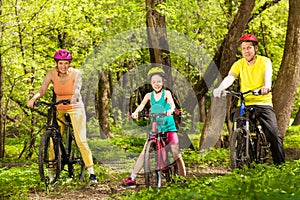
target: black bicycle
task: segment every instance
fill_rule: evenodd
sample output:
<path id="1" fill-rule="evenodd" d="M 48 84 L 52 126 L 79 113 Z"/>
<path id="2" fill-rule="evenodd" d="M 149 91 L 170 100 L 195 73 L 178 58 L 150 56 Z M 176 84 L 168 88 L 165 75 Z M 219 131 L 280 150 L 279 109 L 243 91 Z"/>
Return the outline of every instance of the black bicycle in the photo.
<path id="1" fill-rule="evenodd" d="M 165 132 L 159 132 L 157 126 L 159 119 L 165 117 L 167 113 L 152 113 L 148 114 L 145 114 L 142 116 L 151 118 L 152 128 L 148 135 L 147 139 L 147 143 L 144 154 L 144 171 L 145 181 L 146 187 L 160 187 L 168 182 L 174 181 L 174 176 L 178 175 L 178 170 L 177 165 L 175 160 L 171 161 L 170 157 L 172 157 L 170 147 L 168 144 L 167 137 Z"/>
<path id="2" fill-rule="evenodd" d="M 61 134 L 60 129 L 57 122 L 56 113 L 56 105 L 61 104 L 67 105 L 71 102 L 68 100 L 59 100 L 61 101 L 48 103 L 43 101 L 35 102 L 35 106 L 45 105 L 49 107 L 48 113 L 50 113 L 52 117 L 48 117 L 46 131 L 42 136 L 40 143 L 38 159 L 39 173 L 41 181 L 45 182 L 46 188 L 55 185 L 60 177 L 62 169 L 63 171 L 66 165 L 67 166 L 68 176 L 72 179 L 75 175 L 75 168 L 79 173 L 78 175 L 81 182 L 84 178 L 85 170 L 85 166 L 79 150 L 77 146 L 75 141 L 73 129 L 70 117 L 67 113 L 64 116 L 65 120 L 60 120 L 65 126 L 65 133 Z"/>
<path id="3" fill-rule="evenodd" d="M 255 115 L 255 107 L 251 106 L 245 106 L 245 96 L 250 93 L 254 95 L 261 95 L 260 90 L 250 90 L 245 92 L 225 91 L 225 93 L 231 94 L 236 97 L 240 99 L 240 106 L 238 110 L 239 114 L 233 121 L 233 132 L 230 137 L 230 147 L 231 167 L 232 169 L 237 168 L 243 169 L 245 165 L 251 168 L 253 163 L 265 163 L 268 158 L 270 144 L 267 140 L 265 135 L 259 122 Z"/>

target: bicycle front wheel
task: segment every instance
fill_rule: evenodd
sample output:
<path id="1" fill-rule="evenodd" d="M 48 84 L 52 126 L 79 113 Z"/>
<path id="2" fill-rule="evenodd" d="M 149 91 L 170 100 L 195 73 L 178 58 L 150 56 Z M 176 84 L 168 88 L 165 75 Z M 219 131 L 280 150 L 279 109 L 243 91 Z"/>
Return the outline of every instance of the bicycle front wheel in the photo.
<path id="1" fill-rule="evenodd" d="M 230 137 L 230 159 L 231 163 L 230 164 L 232 169 L 238 168 L 242 169 L 244 166 L 245 165 L 249 166 L 249 160 L 246 156 L 246 130 L 245 130 L 241 128 L 236 128 L 238 129 L 234 130 Z"/>
<path id="2" fill-rule="evenodd" d="M 157 165 L 158 157 L 157 146 L 156 141 L 152 140 L 150 140 L 147 144 L 145 151 L 144 158 L 144 169 L 145 181 L 146 187 L 160 187 L 161 183 L 161 174 L 159 170 L 158 169 L 158 163 Z"/>
<path id="3" fill-rule="evenodd" d="M 58 138 L 56 138 L 56 134 L 55 130 L 47 130 L 42 136 L 40 143 L 38 159 L 39 170 L 39 174 L 42 182 L 43 181 L 47 184 L 45 185 L 56 183 L 60 176 L 61 166 L 61 158 Z"/>

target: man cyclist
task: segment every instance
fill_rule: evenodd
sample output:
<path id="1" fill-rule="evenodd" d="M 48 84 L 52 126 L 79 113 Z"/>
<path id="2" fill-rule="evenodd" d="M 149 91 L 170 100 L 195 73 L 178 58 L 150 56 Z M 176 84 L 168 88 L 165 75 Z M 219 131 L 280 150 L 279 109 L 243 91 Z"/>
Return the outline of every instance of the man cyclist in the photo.
<path id="1" fill-rule="evenodd" d="M 256 54 L 258 50 L 258 39 L 252 34 L 244 34 L 239 40 L 243 58 L 240 59 L 233 64 L 228 74 L 221 83 L 213 92 L 214 97 L 220 97 L 223 91 L 233 84 L 234 80 L 239 76 L 240 84 L 240 91 L 243 92 L 250 90 L 261 89 L 261 95 L 257 96 L 250 94 L 245 97 L 246 106 L 253 106 L 255 109 L 255 115 L 258 119 L 267 138 L 270 143 L 270 147 L 274 164 L 278 165 L 285 162 L 285 157 L 282 139 L 280 135 L 274 110 L 273 109 L 271 89 L 272 83 L 272 64 L 270 59 Z"/>
<path id="2" fill-rule="evenodd" d="M 82 82 L 81 75 L 80 71 L 70 66 L 72 58 L 72 54 L 67 50 L 61 49 L 55 52 L 54 58 L 56 67 L 48 72 L 45 77 L 41 86 L 37 93 L 28 101 L 27 106 L 33 108 L 35 101 L 40 98 L 45 94 L 48 87 L 51 82 L 54 86 L 54 91 L 56 95 L 57 101 L 65 99 L 69 99 L 71 104 L 65 105 L 61 104 L 57 106 L 57 118 L 63 120 L 65 112 L 69 114 L 73 125 L 75 139 L 79 149 L 82 155 L 83 160 L 87 169 L 89 173 L 90 185 L 97 185 L 97 180 L 94 174 L 94 169 L 93 165 L 92 154 L 88 145 L 86 138 L 86 117 L 81 95 L 80 91 Z M 63 124 L 58 121 L 62 133 L 63 131 Z"/>

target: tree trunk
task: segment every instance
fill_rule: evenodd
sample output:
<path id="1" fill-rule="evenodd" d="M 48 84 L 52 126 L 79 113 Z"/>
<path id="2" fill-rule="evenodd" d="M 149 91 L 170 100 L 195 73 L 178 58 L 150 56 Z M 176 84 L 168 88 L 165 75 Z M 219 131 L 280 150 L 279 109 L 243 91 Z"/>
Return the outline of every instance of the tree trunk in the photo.
<path id="1" fill-rule="evenodd" d="M 2 113 L 0 113 L 0 158 L 3 158 L 4 156 L 4 148 L 5 138 L 3 134 L 2 125 L 3 120 L 2 117 Z M 2 53 L 1 55 L 2 49 L 0 52 L 0 112 L 2 112 L 2 98 L 3 94 L 2 83 Z M 2 0 L 0 0 L 0 16 L 2 16 Z M 1 32 L 5 31 L 4 30 L 4 26 L 2 22 L 1 24 Z M 2 41 L 3 40 L 2 35 L 4 34 L 0 34 L 1 36 L 0 40 Z"/>
<path id="2" fill-rule="evenodd" d="M 292 124 L 292 126 L 300 125 L 300 109 L 298 109 L 298 111 Z"/>
<path id="3" fill-rule="evenodd" d="M 110 130 L 109 119 L 109 107 L 108 109 L 109 103 L 109 85 L 107 77 L 107 73 L 103 70 L 100 76 L 98 84 L 98 90 L 96 96 L 96 110 L 99 122 L 100 130 L 100 136 L 102 139 L 111 138 L 113 137 Z"/>
<path id="4" fill-rule="evenodd" d="M 167 39 L 166 26 L 165 17 L 154 8 L 160 3 L 165 2 L 165 0 L 146 0 L 146 22 L 148 34 L 148 42 L 150 49 L 149 48 L 150 54 L 150 59 L 151 63 L 162 64 L 171 67 L 171 63 L 170 56 L 169 47 Z"/>
<path id="5" fill-rule="evenodd" d="M 280 134 L 284 137 L 287 129 L 293 108 L 296 94 L 297 90 L 300 80 L 300 67 L 299 69 L 300 61 L 300 11 L 300 5 L 298 0 L 289 0 L 289 12 L 287 32 L 283 58 L 279 72 L 276 81 L 274 85 L 273 94 L 273 100 L 274 108 L 276 113 Z"/>
<path id="6" fill-rule="evenodd" d="M 220 48 L 220 55 L 217 53 L 214 58 L 216 62 L 217 66 L 213 66 L 214 64 L 206 71 L 203 78 L 204 82 L 197 86 L 197 96 L 198 100 L 202 98 L 203 94 L 200 92 L 207 92 L 209 88 L 213 83 L 218 74 L 220 79 L 225 77 L 230 69 L 232 65 L 236 60 L 236 56 L 237 52 L 239 38 L 242 34 L 250 18 L 253 9 L 256 1 L 250 0 L 243 0 L 239 8 L 238 12 L 233 21 L 230 27 L 227 35 Z M 200 148 L 208 148 L 207 144 L 212 145 L 213 142 L 205 143 L 206 138 L 214 136 L 216 143 L 220 137 L 220 132 L 222 129 L 225 118 L 223 115 L 226 113 L 226 108 L 224 111 L 223 107 L 226 107 L 226 101 L 217 101 L 213 99 L 211 106 L 209 115 L 206 119 L 202 132 L 200 140 Z M 222 106 L 217 105 L 221 102 Z M 220 62 L 218 60 L 220 56 Z M 217 70 L 219 67 L 219 71 Z M 217 113 L 210 113 L 215 112 Z M 221 127 L 220 122 L 222 125 Z M 218 81 L 221 82 L 221 80 Z"/>
<path id="7" fill-rule="evenodd" d="M 220 98 L 213 98 L 212 101 L 211 106 L 205 121 L 200 140 L 200 148 L 208 150 L 216 145 L 220 138 L 220 131 L 222 130 L 226 115 L 226 104 L 226 97 L 222 97 Z"/>
<path id="8" fill-rule="evenodd" d="M 146 21 L 148 37 L 148 41 L 150 56 L 150 62 L 155 65 L 159 65 L 168 66 L 163 68 L 165 72 L 167 81 L 166 86 L 173 89 L 173 78 L 171 74 L 171 61 L 170 57 L 169 46 L 167 36 L 165 17 L 154 8 L 160 3 L 165 2 L 165 0 L 146 0 Z"/>
<path id="9" fill-rule="evenodd" d="M 200 102 L 199 106 L 200 104 L 200 122 L 205 122 L 207 114 L 206 109 L 206 98 L 205 96 L 201 98 Z"/>

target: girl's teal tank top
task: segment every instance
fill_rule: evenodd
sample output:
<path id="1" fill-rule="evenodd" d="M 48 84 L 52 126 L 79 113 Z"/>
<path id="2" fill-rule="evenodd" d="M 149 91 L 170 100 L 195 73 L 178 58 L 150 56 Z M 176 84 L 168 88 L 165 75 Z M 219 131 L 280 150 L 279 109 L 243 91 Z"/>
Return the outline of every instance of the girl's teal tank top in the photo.
<path id="1" fill-rule="evenodd" d="M 165 91 L 163 88 L 161 97 L 157 102 L 154 98 L 154 91 L 151 92 L 150 99 L 151 106 L 150 111 L 152 113 L 162 113 L 166 112 L 172 108 L 170 106 L 165 99 Z M 158 132 L 176 132 L 177 130 L 173 115 L 170 116 L 160 117 L 156 119 Z"/>

